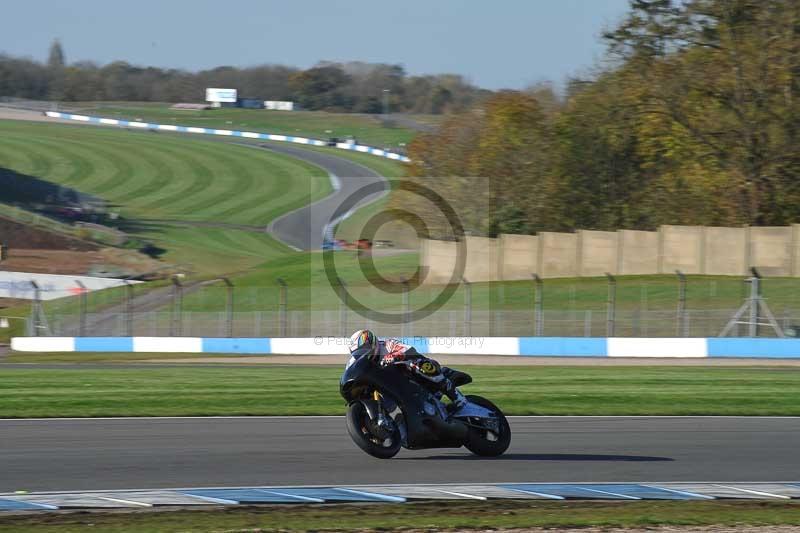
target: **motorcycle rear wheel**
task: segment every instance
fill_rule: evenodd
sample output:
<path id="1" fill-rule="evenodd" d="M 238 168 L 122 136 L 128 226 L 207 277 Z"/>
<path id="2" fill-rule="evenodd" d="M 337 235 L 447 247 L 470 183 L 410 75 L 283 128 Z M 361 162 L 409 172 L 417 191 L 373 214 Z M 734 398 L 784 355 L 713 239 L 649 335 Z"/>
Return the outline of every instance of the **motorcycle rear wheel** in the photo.
<path id="1" fill-rule="evenodd" d="M 487 457 L 494 457 L 503 454 L 509 446 L 511 441 L 511 432 L 510 427 L 506 418 L 502 411 L 491 402 L 483 397 L 472 395 L 467 395 L 466 398 L 471 402 L 480 406 L 491 410 L 497 413 L 499 421 L 499 432 L 496 434 L 487 430 L 469 426 L 468 439 L 464 446 L 475 455 Z"/>
<path id="2" fill-rule="evenodd" d="M 372 433 L 369 428 L 371 423 L 365 407 L 360 401 L 356 401 L 349 404 L 346 417 L 346 424 L 348 433 L 356 445 L 368 454 L 377 458 L 384 459 L 389 459 L 396 455 L 399 451 L 401 447 L 401 435 L 399 430 L 396 426 L 390 437 L 381 441 L 380 438 Z"/>

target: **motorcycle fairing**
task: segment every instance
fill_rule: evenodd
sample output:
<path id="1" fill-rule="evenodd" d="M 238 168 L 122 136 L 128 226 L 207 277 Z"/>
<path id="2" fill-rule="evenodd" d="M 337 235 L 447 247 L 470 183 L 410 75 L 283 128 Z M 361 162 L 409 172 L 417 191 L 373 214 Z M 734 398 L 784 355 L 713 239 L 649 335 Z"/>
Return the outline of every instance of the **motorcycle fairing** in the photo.
<path id="1" fill-rule="evenodd" d="M 486 418 L 496 418 L 496 413 L 486 408 L 471 402 L 466 402 L 459 410 L 452 414 L 452 417 L 457 418 L 467 417 Z"/>
<path id="2" fill-rule="evenodd" d="M 428 415 L 425 410 L 425 403 L 430 401 L 432 395 L 422 386 L 409 378 L 399 370 L 392 367 L 381 368 L 368 357 L 362 357 L 348 365 L 340 381 L 340 392 L 347 402 L 363 401 L 364 389 L 377 389 L 384 395 L 398 404 L 404 414 L 407 448 L 412 449 L 418 448 L 461 447 L 467 438 L 467 426 L 459 420 L 446 421 L 435 415 Z"/>

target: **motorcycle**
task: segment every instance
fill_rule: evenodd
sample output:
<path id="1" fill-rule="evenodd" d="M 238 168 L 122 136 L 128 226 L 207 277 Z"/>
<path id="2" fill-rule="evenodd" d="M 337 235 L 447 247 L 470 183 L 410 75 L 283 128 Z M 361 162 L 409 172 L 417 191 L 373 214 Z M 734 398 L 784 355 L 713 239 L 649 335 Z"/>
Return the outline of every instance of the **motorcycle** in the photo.
<path id="1" fill-rule="evenodd" d="M 381 459 L 388 459 L 396 455 L 400 449 L 457 448 L 463 446 L 478 456 L 492 457 L 502 455 L 510 445 L 512 431 L 502 411 L 487 399 L 473 395 L 466 395 L 467 402 L 457 409 L 455 404 L 442 402 L 442 393 L 431 391 L 397 366 L 381 367 L 374 356 L 355 353 L 348 362 L 340 381 L 340 393 L 347 403 L 346 425 L 348 433 L 357 446 L 368 454 Z M 446 376 L 458 387 L 471 383 L 472 379 L 467 373 L 445 368 Z"/>

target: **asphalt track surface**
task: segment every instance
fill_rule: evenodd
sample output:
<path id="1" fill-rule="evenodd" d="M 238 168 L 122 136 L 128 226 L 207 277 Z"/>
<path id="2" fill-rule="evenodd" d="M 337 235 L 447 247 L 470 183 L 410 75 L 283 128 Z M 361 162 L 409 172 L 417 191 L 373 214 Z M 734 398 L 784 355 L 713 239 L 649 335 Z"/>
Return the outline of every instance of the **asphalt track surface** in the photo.
<path id="1" fill-rule="evenodd" d="M 335 214 L 345 215 L 355 208 L 377 200 L 389 189 L 386 180 L 376 172 L 362 165 L 337 156 L 291 146 L 264 143 L 259 145 L 243 144 L 245 146 L 255 146 L 297 158 L 318 166 L 333 175 L 338 188 L 325 198 L 302 208 L 287 213 L 273 221 L 268 227 L 268 231 L 277 238 L 295 248 L 303 250 L 321 249 L 325 228 L 335 220 L 342 220 Z"/>
<path id="2" fill-rule="evenodd" d="M 800 460 L 796 454 L 800 443 L 800 418 L 684 417 L 510 417 L 514 440 L 507 454 L 497 459 L 476 458 L 464 449 L 402 450 L 396 458 L 386 461 L 368 457 L 349 440 L 342 417 L 243 417 L 239 418 L 199 418 L 57 419 L 0 420 L 0 492 L 16 491 L 81 490 L 219 486 L 375 484 L 397 483 L 548 482 L 763 481 L 789 481 L 797 476 Z"/>

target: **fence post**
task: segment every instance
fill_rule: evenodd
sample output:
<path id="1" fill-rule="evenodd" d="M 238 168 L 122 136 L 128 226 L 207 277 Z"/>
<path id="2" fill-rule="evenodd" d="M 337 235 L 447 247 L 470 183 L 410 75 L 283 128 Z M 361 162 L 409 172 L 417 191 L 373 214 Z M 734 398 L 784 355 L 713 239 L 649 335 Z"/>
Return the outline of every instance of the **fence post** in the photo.
<path id="1" fill-rule="evenodd" d="M 495 319 L 493 309 L 497 302 L 496 293 L 496 284 L 492 281 L 487 282 L 488 295 L 488 299 L 486 312 L 488 313 L 488 335 L 492 338 L 495 334 Z"/>
<path id="2" fill-rule="evenodd" d="M 173 284 L 172 295 L 172 316 L 170 334 L 173 337 L 181 335 L 182 317 L 182 285 L 176 276 L 172 276 L 171 280 Z"/>
<path id="3" fill-rule="evenodd" d="M 280 286 L 279 303 L 279 307 L 280 337 L 287 337 L 287 316 L 288 294 L 288 290 L 287 283 L 281 278 L 277 278 L 277 281 Z"/>
<path id="4" fill-rule="evenodd" d="M 31 280 L 30 283 L 34 290 L 34 298 L 32 310 L 33 336 L 39 336 L 40 322 L 41 312 L 41 294 L 39 285 L 35 281 Z"/>
<path id="5" fill-rule="evenodd" d="M 761 277 L 757 269 L 754 267 L 750 269 L 752 273 L 751 284 L 749 327 L 748 336 L 751 337 L 759 337 L 759 304 L 761 297 Z"/>
<path id="6" fill-rule="evenodd" d="M 679 292 L 677 316 L 676 331 L 676 336 L 681 337 L 688 337 L 688 332 L 686 316 L 686 299 L 687 277 L 679 270 L 675 270 L 679 280 Z"/>
<path id="7" fill-rule="evenodd" d="M 605 274 L 608 280 L 608 290 L 607 313 L 607 326 L 606 337 L 613 337 L 615 333 L 615 322 L 616 300 L 616 279 L 610 273 L 606 272 Z"/>
<path id="8" fill-rule="evenodd" d="M 472 292 L 471 283 L 467 279 L 462 277 L 462 282 L 465 288 L 464 315 L 465 336 L 470 337 L 472 336 Z"/>
<path id="9" fill-rule="evenodd" d="M 133 324 L 134 320 L 133 311 L 134 287 L 135 286 L 125 279 L 125 302 L 126 328 L 126 337 L 133 337 Z"/>
<path id="10" fill-rule="evenodd" d="M 220 279 L 226 285 L 226 336 L 229 338 L 233 337 L 234 301 L 234 285 L 226 276 Z"/>
<path id="11" fill-rule="evenodd" d="M 337 277 L 337 280 L 339 284 L 340 296 L 340 324 L 342 333 L 342 337 L 348 337 L 347 322 L 347 293 L 345 281 Z"/>
<path id="12" fill-rule="evenodd" d="M 410 305 L 410 285 L 408 280 L 404 279 L 402 282 L 403 286 L 403 311 L 404 315 L 403 328 L 406 330 L 402 333 L 404 337 L 413 337 L 413 327 L 410 320 L 411 316 Z"/>
<path id="13" fill-rule="evenodd" d="M 543 284 L 542 280 L 538 274 L 534 273 L 532 275 L 534 282 L 534 335 L 538 337 L 543 335 L 543 324 L 544 320 L 543 311 Z"/>
<path id="14" fill-rule="evenodd" d="M 85 285 L 80 281 L 75 279 L 75 282 L 78 286 L 80 290 L 79 317 L 79 336 L 84 337 L 86 336 L 86 326 L 88 306 L 88 291 Z"/>

